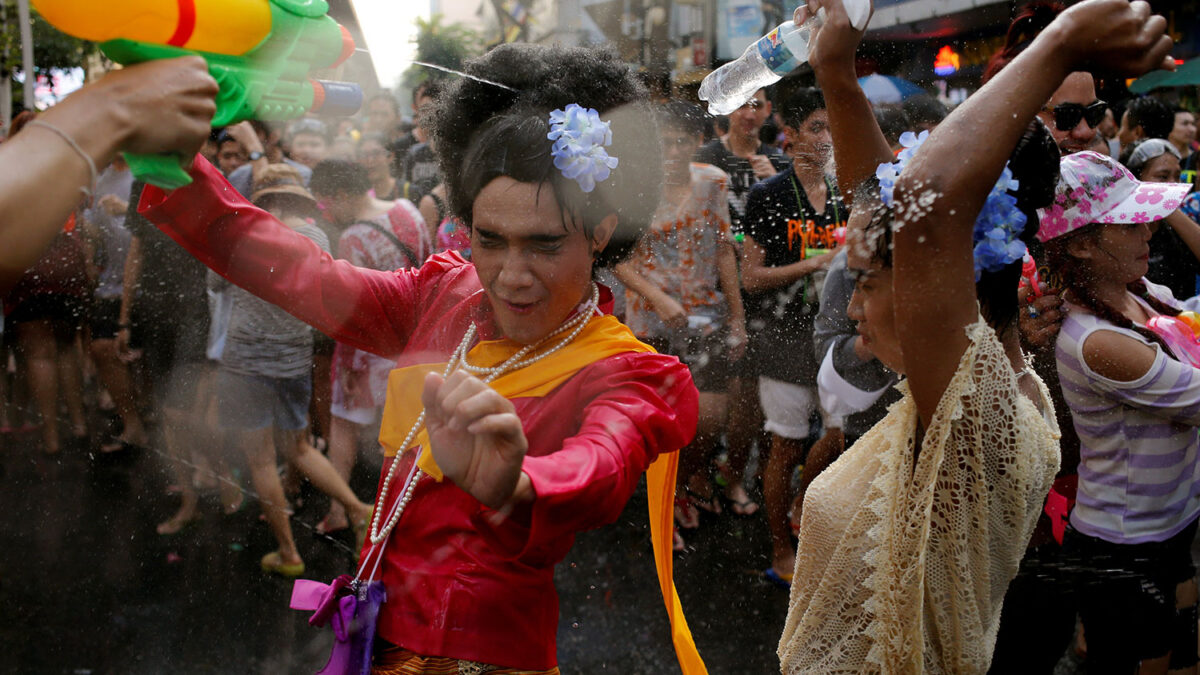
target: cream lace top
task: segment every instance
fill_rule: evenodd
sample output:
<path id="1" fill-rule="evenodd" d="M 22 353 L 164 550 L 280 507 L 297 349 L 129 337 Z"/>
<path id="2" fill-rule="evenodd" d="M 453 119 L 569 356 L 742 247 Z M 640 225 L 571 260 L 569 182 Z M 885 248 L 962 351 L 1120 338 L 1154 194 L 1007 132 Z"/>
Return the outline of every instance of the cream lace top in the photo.
<path id="1" fill-rule="evenodd" d="M 905 397 L 891 406 L 887 415 L 811 484 L 806 495 L 788 616 L 778 650 L 783 673 L 984 673 L 990 664 L 1005 590 L 1015 574 L 1059 464 L 1058 433 L 1052 413 L 1044 415 L 1019 390 L 1015 373 L 994 331 L 981 318 L 966 329 L 970 342 L 935 412 L 914 467 L 914 441 L 920 416 L 905 382 L 898 385 Z M 1046 412 L 1053 410 L 1044 384 L 1037 380 Z"/>

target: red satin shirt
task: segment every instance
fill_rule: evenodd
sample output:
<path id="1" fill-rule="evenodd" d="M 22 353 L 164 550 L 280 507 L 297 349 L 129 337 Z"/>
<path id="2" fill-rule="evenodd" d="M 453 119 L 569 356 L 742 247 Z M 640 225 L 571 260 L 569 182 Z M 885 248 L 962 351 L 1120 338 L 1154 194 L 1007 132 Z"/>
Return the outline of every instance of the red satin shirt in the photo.
<path id="1" fill-rule="evenodd" d="M 530 445 L 522 468 L 530 477 L 537 496 L 530 508 L 504 520 L 451 483 L 424 479 L 387 544 L 381 573 L 387 592 L 378 627 L 380 637 L 421 654 L 457 658 L 522 669 L 548 669 L 556 665 L 557 596 L 553 583 L 553 566 L 567 554 L 577 532 L 612 522 L 619 516 L 645 468 L 661 453 L 677 450 L 691 441 L 697 422 L 698 396 L 687 368 L 671 357 L 650 353 L 628 353 L 596 361 L 544 397 L 513 399 Z M 500 337 L 474 267 L 454 252 L 431 257 L 421 268 L 387 272 L 358 268 L 329 256 L 311 242 L 245 201 L 209 163 L 197 158 L 192 184 L 168 194 L 148 186 L 138 209 L 204 263 L 234 283 L 282 307 L 338 341 L 397 361 L 397 367 L 448 360 L 472 321 L 478 322 L 482 340 Z M 406 476 L 412 453 L 401 456 L 397 482 Z M 393 485 L 384 512 L 402 489 Z M 604 290 L 604 309 L 611 310 L 611 295 Z"/>

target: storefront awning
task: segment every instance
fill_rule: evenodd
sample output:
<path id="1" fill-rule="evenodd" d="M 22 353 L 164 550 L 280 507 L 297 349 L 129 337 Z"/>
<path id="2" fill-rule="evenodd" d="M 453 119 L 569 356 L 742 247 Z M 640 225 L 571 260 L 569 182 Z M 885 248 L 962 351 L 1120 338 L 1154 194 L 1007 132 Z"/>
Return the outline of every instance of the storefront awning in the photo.
<path id="1" fill-rule="evenodd" d="M 1200 58 L 1194 58 L 1179 66 L 1175 71 L 1159 70 L 1153 71 L 1131 83 L 1128 88 L 1132 93 L 1142 94 L 1157 88 L 1200 85 Z"/>
<path id="2" fill-rule="evenodd" d="M 999 4 L 1006 21 L 1008 13 L 1008 2 L 1004 0 L 876 0 L 874 14 L 870 24 L 870 38 L 878 39 L 875 33 L 880 32 L 889 33 L 888 39 L 897 39 L 890 36 L 900 27 L 936 20 L 941 24 L 955 24 L 932 29 L 936 33 L 941 33 L 948 29 L 962 31 L 977 28 L 971 20 L 971 14 L 960 14 L 973 9 Z M 908 39 L 917 39 L 918 35 L 910 35 Z"/>

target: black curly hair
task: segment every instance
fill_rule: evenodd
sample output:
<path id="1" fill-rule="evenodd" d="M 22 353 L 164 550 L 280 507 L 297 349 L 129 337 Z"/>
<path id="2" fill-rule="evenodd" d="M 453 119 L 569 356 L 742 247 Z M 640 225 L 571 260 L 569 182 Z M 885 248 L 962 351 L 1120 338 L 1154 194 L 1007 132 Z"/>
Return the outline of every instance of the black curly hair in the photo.
<path id="1" fill-rule="evenodd" d="M 775 110 L 779 113 L 784 125 L 796 129 L 800 129 L 812 114 L 820 110 L 826 109 L 826 103 L 822 91 L 815 87 L 795 87 L 778 97 Z"/>
<path id="2" fill-rule="evenodd" d="M 1140 126 L 1143 130 L 1143 138 L 1167 138 L 1173 129 L 1175 116 L 1171 108 L 1160 100 L 1150 96 L 1142 96 L 1133 99 L 1126 104 L 1125 113 L 1129 115 L 1128 125 L 1130 129 L 1135 129 Z"/>
<path id="3" fill-rule="evenodd" d="M 355 195 L 363 194 L 371 190 L 371 183 L 365 167 L 359 163 L 347 160 L 331 159 L 326 159 L 317 164 L 313 169 L 309 184 L 309 188 L 314 194 L 331 195 L 342 193 L 349 193 Z"/>
<path id="4" fill-rule="evenodd" d="M 523 183 L 547 184 L 564 213 L 564 227 L 569 221 L 579 223 L 588 237 L 604 218 L 615 213 L 619 221 L 608 244 L 595 261 L 597 267 L 609 267 L 627 258 L 651 220 L 660 196 L 662 177 L 662 151 L 653 110 L 644 87 L 614 52 L 604 49 L 563 47 L 528 44 L 505 44 L 466 64 L 465 73 L 493 83 L 462 77 L 441 94 L 430 128 L 447 191 L 449 211 L 469 228 L 472 224 L 473 204 L 480 191 L 494 179 L 503 175 Z M 573 103 L 598 110 L 603 121 L 611 122 L 612 145 L 605 149 L 620 161 L 609 177 L 588 194 L 554 167 L 551 152 L 549 113 Z"/>
<path id="5" fill-rule="evenodd" d="M 1033 118 L 1009 158 L 1009 167 L 1020 186 L 1013 194 L 1017 200 L 1017 206 L 1026 217 L 1026 224 L 1019 238 L 1027 242 L 1038 230 L 1039 222 L 1036 210 L 1049 205 L 1053 199 L 1059 173 L 1059 151 L 1048 129 L 1040 119 Z M 1018 310 L 1017 289 L 1023 262 L 1017 261 L 995 272 L 983 271 L 976 283 L 976 292 L 984 316 L 992 327 L 1002 332 L 1016 319 Z M 892 265 L 893 226 L 895 217 L 894 207 L 883 204 L 880 199 L 880 182 L 875 176 L 870 176 L 855 189 L 853 211 L 870 213 L 870 219 L 864 228 L 865 238 L 872 258 L 888 268 Z"/>
<path id="6" fill-rule="evenodd" d="M 690 102 L 679 100 L 672 100 L 665 103 L 659 104 L 656 109 L 656 118 L 661 129 L 672 128 L 691 135 L 697 136 L 701 135 L 711 119 L 701 107 Z"/>

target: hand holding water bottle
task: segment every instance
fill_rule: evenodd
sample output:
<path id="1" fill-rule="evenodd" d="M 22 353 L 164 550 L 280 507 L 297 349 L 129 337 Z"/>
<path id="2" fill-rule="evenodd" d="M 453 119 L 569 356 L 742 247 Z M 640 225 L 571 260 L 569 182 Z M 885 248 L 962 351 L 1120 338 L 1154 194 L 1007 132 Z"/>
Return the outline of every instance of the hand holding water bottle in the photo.
<path id="1" fill-rule="evenodd" d="M 797 25 L 815 22 L 808 47 L 808 60 L 814 70 L 837 64 L 848 64 L 853 67 L 857 49 L 865 32 L 866 24 L 873 10 L 870 0 L 854 7 L 847 7 L 856 3 L 852 0 L 848 3 L 841 0 L 808 0 L 807 4 L 801 4 L 795 11 L 792 22 Z M 849 11 L 857 12 L 852 16 Z"/>
<path id="2" fill-rule="evenodd" d="M 796 14 L 797 20 L 784 22 L 746 49 L 742 56 L 711 73 L 702 81 L 698 94 L 699 98 L 709 102 L 708 110 L 710 114 L 725 115 L 737 109 L 759 89 L 774 83 L 809 59 L 809 52 L 814 33 L 823 20 L 824 8 L 837 9 L 842 17 L 859 31 L 865 30 L 871 11 L 871 0 L 809 0 L 809 7 L 801 7 Z"/>

